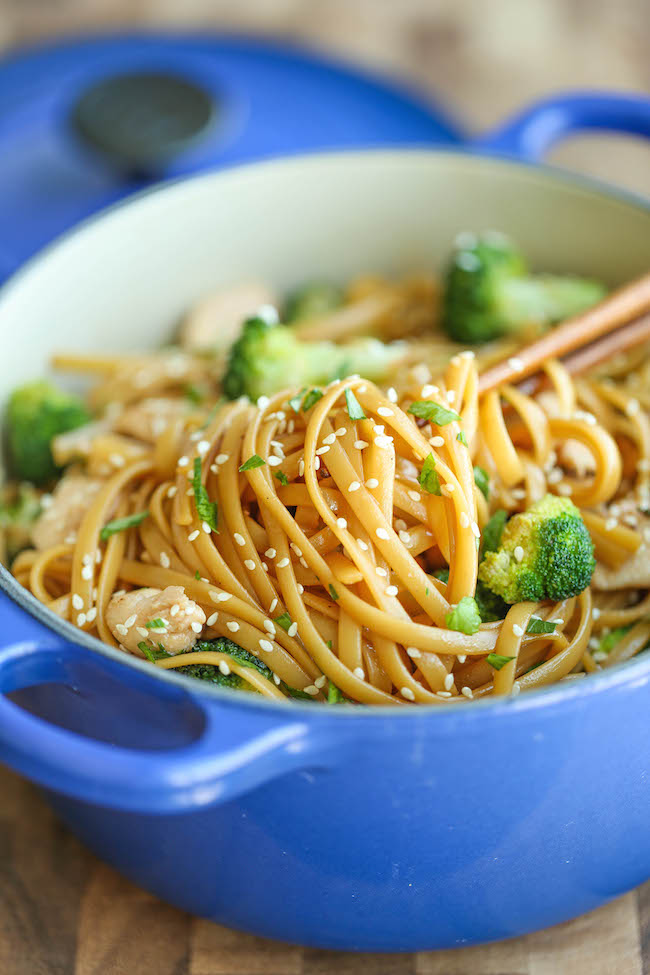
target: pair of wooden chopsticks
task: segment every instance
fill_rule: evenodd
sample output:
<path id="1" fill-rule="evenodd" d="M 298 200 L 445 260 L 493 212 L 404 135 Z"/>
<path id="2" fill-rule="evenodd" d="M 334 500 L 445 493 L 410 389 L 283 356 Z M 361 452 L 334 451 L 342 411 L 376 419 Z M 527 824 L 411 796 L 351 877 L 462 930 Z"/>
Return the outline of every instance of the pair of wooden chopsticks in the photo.
<path id="1" fill-rule="evenodd" d="M 503 384 L 521 381 L 536 374 L 549 359 L 561 359 L 572 375 L 582 374 L 618 354 L 650 340 L 650 272 L 613 292 L 597 305 L 553 328 L 538 340 L 518 351 L 515 355 L 490 367 L 479 377 L 479 393 L 483 394 Z"/>

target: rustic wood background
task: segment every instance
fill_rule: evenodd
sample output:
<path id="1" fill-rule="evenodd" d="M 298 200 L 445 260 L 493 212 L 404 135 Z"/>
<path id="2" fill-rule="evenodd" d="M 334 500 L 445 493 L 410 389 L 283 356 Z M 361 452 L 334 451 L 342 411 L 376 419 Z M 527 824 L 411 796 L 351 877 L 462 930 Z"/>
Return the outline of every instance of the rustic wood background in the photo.
<path id="1" fill-rule="evenodd" d="M 242 935 L 184 915 L 141 892 L 96 860 L 58 823 L 32 787 L 0 769 L 0 975 L 308 975 L 576 975 L 650 975 L 650 884 L 594 913 L 554 929 L 500 945 L 410 956 L 351 956 L 293 948 Z M 646 0 L 455 0 L 19 0 L 0 0 L 0 48 L 87 29 L 196 26 L 253 31 L 299 39 L 406 77 L 430 91 L 476 131 L 490 126 L 527 100 L 561 88 L 587 86 L 650 91 L 650 3 Z M 638 141 L 589 136 L 555 150 L 553 161 L 650 194 L 650 149 Z"/>

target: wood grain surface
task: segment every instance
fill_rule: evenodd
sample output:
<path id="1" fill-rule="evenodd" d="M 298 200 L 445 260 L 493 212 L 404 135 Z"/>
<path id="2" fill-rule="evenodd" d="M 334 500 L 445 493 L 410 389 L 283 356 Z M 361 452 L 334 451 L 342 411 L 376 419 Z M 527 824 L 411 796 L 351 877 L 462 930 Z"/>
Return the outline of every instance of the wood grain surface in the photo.
<path id="1" fill-rule="evenodd" d="M 498 945 L 416 955 L 348 955 L 298 949 L 243 935 L 185 915 L 137 889 L 94 858 L 57 821 L 32 787 L 0 768 L 0 975 L 331 975 L 650 975 L 650 884 L 587 916 L 547 931 Z M 488 128 L 526 101 L 559 88 L 592 86 L 646 91 L 650 90 L 650 2 L 644 0 L 471 0 L 101 0 L 0 0 L 0 48 L 71 32 L 139 27 L 193 27 L 253 31 L 301 40 L 412 80 L 436 97 L 475 131 Z M 650 149 L 638 141 L 591 135 L 555 150 L 553 161 L 650 194 Z"/>

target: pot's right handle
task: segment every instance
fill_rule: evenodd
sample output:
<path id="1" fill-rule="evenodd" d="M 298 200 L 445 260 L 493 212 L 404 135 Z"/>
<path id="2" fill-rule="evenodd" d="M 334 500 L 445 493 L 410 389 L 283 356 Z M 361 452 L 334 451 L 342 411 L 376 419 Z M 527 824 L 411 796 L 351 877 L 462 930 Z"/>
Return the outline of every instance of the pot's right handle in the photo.
<path id="1" fill-rule="evenodd" d="M 650 139 L 650 96 L 633 93 L 589 92 L 570 92 L 552 96 L 534 103 L 496 129 L 475 141 L 473 147 L 483 152 L 512 156 L 532 162 L 540 161 L 553 145 L 565 137 L 586 130 L 602 130 L 645 137 Z"/>

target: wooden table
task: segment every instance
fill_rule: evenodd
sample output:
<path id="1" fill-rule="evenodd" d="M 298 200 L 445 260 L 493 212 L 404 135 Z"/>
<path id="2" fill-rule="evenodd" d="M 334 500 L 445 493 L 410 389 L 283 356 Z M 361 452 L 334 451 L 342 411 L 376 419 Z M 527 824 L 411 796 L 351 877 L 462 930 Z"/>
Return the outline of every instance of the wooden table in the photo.
<path id="1" fill-rule="evenodd" d="M 398 956 L 349 956 L 273 944 L 188 917 L 134 888 L 87 852 L 53 817 L 33 788 L 0 769 L 0 975 L 304 975 L 594 975 L 650 975 L 650 884 L 594 913 L 554 929 L 503 944 L 451 952 Z M 646 55 L 650 28 L 650 4 L 643 0 L 547 0 L 357 0 L 147 0 L 0 0 L 0 46 L 79 30 L 142 26 L 207 26 L 279 34 L 306 41 L 405 76 L 429 90 L 474 129 L 487 128 L 523 102 L 555 89 L 588 86 L 650 90 L 650 61 Z M 552 160 L 650 194 L 650 148 L 638 144 L 592 136 L 554 151 Z"/>

